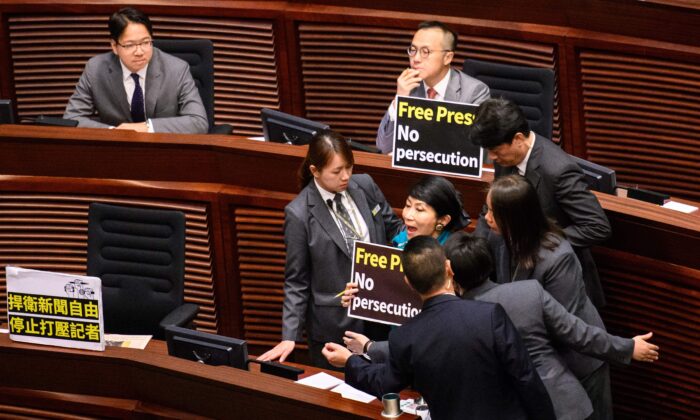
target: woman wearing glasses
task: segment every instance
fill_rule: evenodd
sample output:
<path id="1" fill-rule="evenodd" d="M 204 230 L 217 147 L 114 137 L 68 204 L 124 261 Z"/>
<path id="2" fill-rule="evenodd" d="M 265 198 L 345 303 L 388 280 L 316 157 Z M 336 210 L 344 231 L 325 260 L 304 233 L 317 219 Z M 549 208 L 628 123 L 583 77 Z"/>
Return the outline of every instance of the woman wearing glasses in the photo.
<path id="1" fill-rule="evenodd" d="M 285 360 L 294 349 L 296 341 L 301 341 L 304 327 L 306 328 L 311 360 L 315 366 L 332 368 L 321 354 L 321 350 L 326 342 L 342 343 L 343 332 L 349 329 L 363 331 L 372 337 L 380 337 L 387 332 L 384 326 L 346 317 L 347 312 L 341 305 L 336 293 L 344 289 L 351 271 L 351 257 L 355 239 L 384 245 L 399 232 L 401 223 L 378 187 L 368 175 L 352 175 L 354 159 L 346 140 L 340 134 L 330 131 L 324 131 L 314 136 L 300 170 L 301 193 L 285 208 L 285 241 L 287 252 L 285 271 L 282 342 L 261 356 L 259 360 Z"/>

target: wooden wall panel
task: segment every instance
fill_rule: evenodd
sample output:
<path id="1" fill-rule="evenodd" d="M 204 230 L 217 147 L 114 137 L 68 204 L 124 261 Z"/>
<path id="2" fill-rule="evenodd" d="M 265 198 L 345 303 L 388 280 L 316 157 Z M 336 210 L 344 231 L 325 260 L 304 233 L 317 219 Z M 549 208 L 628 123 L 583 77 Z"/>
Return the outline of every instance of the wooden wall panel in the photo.
<path id="1" fill-rule="evenodd" d="M 615 169 L 620 182 L 695 200 L 700 199 L 700 135 L 697 128 L 700 123 L 700 107 L 697 98 L 700 93 L 700 64 L 650 56 L 637 56 L 624 53 L 590 50 L 584 49 L 579 54 L 585 127 L 585 140 L 590 160 Z"/>
<path id="2" fill-rule="evenodd" d="M 300 22 L 298 28 L 306 117 L 329 124 L 333 128 L 354 139 L 373 144 L 380 121 L 396 90 L 396 78 L 408 64 L 406 49 L 410 44 L 414 29 L 404 29 L 328 23 Z M 463 35 L 453 65 L 459 69 L 466 57 L 515 65 L 556 68 L 556 47 L 549 44 L 501 39 L 479 36 Z M 555 141 L 559 141 L 561 134 L 561 123 L 557 94 L 555 122 Z"/>
<path id="3" fill-rule="evenodd" d="M 599 248 L 594 252 L 608 301 L 607 306 L 602 312 L 607 328 L 613 334 L 629 337 L 654 331 L 652 341 L 661 347 L 660 360 L 652 364 L 633 362 L 632 366 L 624 367 L 614 366 L 612 371 L 613 395 L 616 418 L 657 418 L 696 419 L 700 417 L 700 372 L 686 367 L 700 363 L 700 307 L 698 299 L 700 295 L 700 271 L 622 252 Z"/>
<path id="4" fill-rule="evenodd" d="M 215 122 L 233 124 L 236 133 L 243 135 L 261 135 L 260 107 L 279 108 L 279 94 L 272 25 L 269 21 L 249 21 L 236 19 L 198 18 L 156 15 L 151 17 L 155 38 L 208 39 L 214 41 L 215 91 Z M 107 15 L 27 15 L 9 18 L 9 30 L 19 118 L 31 118 L 41 114 L 60 117 L 88 58 L 109 51 L 109 34 L 107 28 Z"/>
<path id="5" fill-rule="evenodd" d="M 19 193 L 1 192 L 0 197 L 0 319 L 5 319 L 7 314 L 5 274 L 5 265 L 12 265 L 35 269 L 80 274 L 85 274 L 87 254 L 87 229 L 88 207 L 91 202 L 104 202 L 114 204 L 182 210 L 186 216 L 185 301 L 201 305 L 196 321 L 197 329 L 217 333 L 217 314 L 213 289 L 212 250 L 207 205 L 155 199 L 142 199 L 102 196 L 78 195 L 67 193 Z"/>
<path id="6" fill-rule="evenodd" d="M 252 345 L 273 346 L 279 342 L 282 333 L 281 328 L 285 258 L 285 248 L 283 227 L 284 219 L 284 212 L 280 210 L 240 206 L 235 209 L 233 214 L 236 246 L 238 251 L 237 266 L 240 278 L 244 323 L 244 338 Z"/>

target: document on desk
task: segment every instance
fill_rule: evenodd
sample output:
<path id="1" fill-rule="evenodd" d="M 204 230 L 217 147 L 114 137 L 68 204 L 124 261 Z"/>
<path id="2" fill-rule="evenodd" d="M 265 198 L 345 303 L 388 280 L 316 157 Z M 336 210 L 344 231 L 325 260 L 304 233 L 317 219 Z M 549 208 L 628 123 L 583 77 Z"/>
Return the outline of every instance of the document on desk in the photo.
<path id="1" fill-rule="evenodd" d="M 366 393 L 351 386 L 345 383 L 343 383 L 330 390 L 333 392 L 340 393 L 343 398 L 349 399 L 357 401 L 364 403 L 368 403 L 376 399 L 373 395 Z"/>
<path id="2" fill-rule="evenodd" d="M 698 207 L 693 206 L 677 202 L 671 201 L 667 201 L 662 207 L 673 210 L 678 211 L 685 213 L 692 213 L 698 210 Z"/>
<path id="3" fill-rule="evenodd" d="M 345 382 L 343 380 L 330 375 L 324 372 L 320 372 L 320 373 L 313 375 L 307 377 L 295 382 L 300 384 L 317 388 L 329 390 Z"/>
<path id="4" fill-rule="evenodd" d="M 371 395 L 350 386 L 342 380 L 324 372 L 316 374 L 297 381 L 295 382 L 301 384 L 338 393 L 343 397 L 349 399 L 365 403 L 369 403 L 376 398 Z"/>

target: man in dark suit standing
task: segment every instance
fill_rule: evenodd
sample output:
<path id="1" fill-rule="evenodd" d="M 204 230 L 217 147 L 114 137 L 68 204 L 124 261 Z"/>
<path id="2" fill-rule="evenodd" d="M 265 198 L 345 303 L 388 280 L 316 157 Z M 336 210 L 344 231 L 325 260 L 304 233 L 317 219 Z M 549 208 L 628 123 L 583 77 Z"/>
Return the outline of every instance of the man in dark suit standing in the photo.
<path id="1" fill-rule="evenodd" d="M 427 21 L 420 24 L 407 51 L 409 56 L 410 66 L 401 73 L 397 80 L 397 95 L 478 104 L 489 98 L 489 88 L 482 82 L 450 67 L 457 47 L 457 34 L 443 23 L 435 21 Z M 376 146 L 384 153 L 392 152 L 396 109 L 394 100 L 380 123 L 376 139 Z"/>
<path id="2" fill-rule="evenodd" d="M 545 214 L 557 222 L 574 248 L 582 267 L 586 292 L 596 307 L 601 308 L 606 303 L 597 270 L 590 250 L 591 246 L 607 240 L 611 234 L 610 224 L 598 200 L 588 189 L 581 170 L 569 155 L 551 141 L 531 131 L 527 120 L 518 105 L 508 100 L 500 98 L 487 100 L 479 106 L 475 122 L 470 131 L 471 140 L 487 149 L 489 158 L 493 160 L 496 178 L 517 173 L 527 178 L 536 190 Z M 488 228 L 482 213 L 476 231 L 479 236 L 487 236 Z M 498 278 L 500 284 L 512 280 Z"/>
<path id="3" fill-rule="evenodd" d="M 112 52 L 98 55 L 89 60 L 66 107 L 64 118 L 77 120 L 80 127 L 105 128 L 110 127 L 145 132 L 206 133 L 209 127 L 205 109 L 187 63 L 153 47 L 153 34 L 151 22 L 143 12 L 127 6 L 114 13 L 109 20 Z"/>
<path id="4" fill-rule="evenodd" d="M 534 368 L 518 333 L 500 304 L 462 300 L 454 295 L 452 273 L 443 249 L 433 237 L 419 236 L 409 241 L 404 250 L 402 262 L 407 281 L 420 294 L 423 301 L 422 312 L 390 334 L 389 341 L 390 356 L 387 363 L 371 363 L 335 342 L 326 344 L 323 353 L 331 364 L 345 368 L 347 383 L 379 397 L 388 392 L 397 392 L 409 384 L 424 397 L 434 419 L 489 419 L 493 418 L 514 419 L 555 419 L 552 404 L 543 384 Z"/>

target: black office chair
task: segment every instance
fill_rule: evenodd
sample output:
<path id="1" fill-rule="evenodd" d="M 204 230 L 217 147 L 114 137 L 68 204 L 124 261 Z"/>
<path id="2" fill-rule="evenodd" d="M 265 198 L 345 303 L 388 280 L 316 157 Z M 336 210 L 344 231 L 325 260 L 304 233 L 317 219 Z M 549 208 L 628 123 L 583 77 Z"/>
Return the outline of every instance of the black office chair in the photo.
<path id="1" fill-rule="evenodd" d="M 198 306 L 190 303 L 184 304 L 185 219 L 183 212 L 117 206 L 98 203 L 92 203 L 89 210 L 87 275 L 100 277 L 102 281 L 104 325 L 106 333 L 139 334 L 148 334 L 163 340 L 165 327 L 172 325 L 183 327 L 189 326 L 198 312 Z"/>
<path id="2" fill-rule="evenodd" d="M 529 122 L 531 130 L 543 136 L 551 139 L 553 122 L 554 82 L 554 72 L 550 69 L 508 65 L 469 59 L 465 59 L 463 68 L 465 73 L 482 81 L 489 86 L 492 98 L 502 97 L 511 100 L 520 106 Z"/>
<path id="3" fill-rule="evenodd" d="M 209 134 L 231 134 L 234 128 L 229 124 L 214 125 L 214 76 L 213 53 L 213 44 L 210 40 L 198 39 L 177 40 L 171 39 L 160 39 L 154 40 L 153 45 L 157 48 L 167 53 L 177 57 L 187 62 L 190 66 L 191 73 L 200 93 L 206 111 L 209 124 Z"/>

